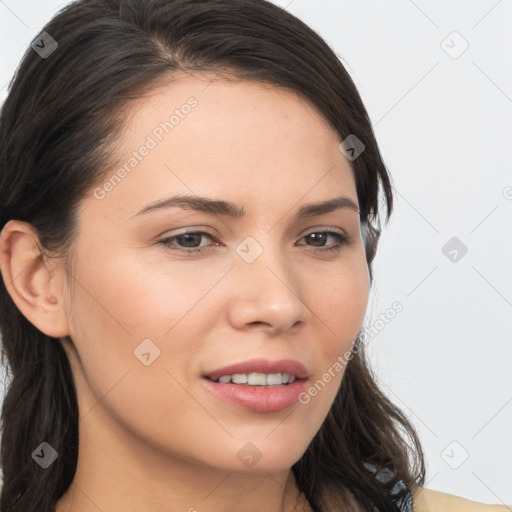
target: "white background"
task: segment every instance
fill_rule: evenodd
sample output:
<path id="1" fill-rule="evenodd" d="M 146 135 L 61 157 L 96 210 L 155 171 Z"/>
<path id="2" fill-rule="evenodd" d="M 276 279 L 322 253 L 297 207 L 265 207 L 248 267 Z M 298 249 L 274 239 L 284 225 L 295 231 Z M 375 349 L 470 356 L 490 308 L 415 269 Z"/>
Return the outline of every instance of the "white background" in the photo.
<path id="1" fill-rule="evenodd" d="M 427 455 L 427 487 L 482 502 L 512 504 L 512 380 L 511 376 L 512 276 L 512 0 L 453 1 L 397 0 L 386 2 L 375 0 L 274 0 L 318 31 L 337 53 L 355 81 L 369 113 L 386 164 L 394 180 L 397 204 L 392 220 L 383 233 L 375 264 L 375 282 L 366 322 L 379 332 L 370 339 L 371 356 L 380 385 L 417 427 Z M 8 83 L 27 46 L 56 11 L 68 2 L 52 1 L 0 0 L 0 103 L 6 98 Z M 452 262 L 441 250 L 455 236 L 469 249 Z M 404 308 L 391 320 L 376 322 L 397 300 Z"/>

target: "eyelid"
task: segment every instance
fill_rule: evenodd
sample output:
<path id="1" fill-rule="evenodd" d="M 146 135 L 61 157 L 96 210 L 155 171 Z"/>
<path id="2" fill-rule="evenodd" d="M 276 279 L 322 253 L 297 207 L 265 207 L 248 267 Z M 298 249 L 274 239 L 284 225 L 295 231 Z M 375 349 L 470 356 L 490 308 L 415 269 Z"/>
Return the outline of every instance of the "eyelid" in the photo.
<path id="1" fill-rule="evenodd" d="M 348 236 L 348 234 L 343 230 L 339 228 L 329 227 L 324 226 L 320 226 L 318 227 L 308 228 L 308 231 L 303 235 L 301 236 L 307 236 L 308 234 L 320 232 L 335 232 L 341 235 L 349 237 Z"/>

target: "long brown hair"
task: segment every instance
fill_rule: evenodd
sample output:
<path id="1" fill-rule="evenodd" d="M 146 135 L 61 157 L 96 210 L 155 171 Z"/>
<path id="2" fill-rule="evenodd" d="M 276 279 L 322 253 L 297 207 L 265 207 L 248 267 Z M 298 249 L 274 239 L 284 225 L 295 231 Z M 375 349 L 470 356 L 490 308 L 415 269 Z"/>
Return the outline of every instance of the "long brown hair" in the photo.
<path id="1" fill-rule="evenodd" d="M 121 131 L 125 106 L 156 86 L 168 82 L 174 71 L 208 71 L 278 85 L 297 92 L 323 115 L 344 141 L 351 134 L 364 143 L 365 150 L 352 161 L 371 283 L 373 279 L 371 268 L 381 229 L 380 201 L 384 202 L 386 223 L 393 209 L 393 195 L 390 177 L 383 163 L 367 112 L 351 78 L 329 46 L 309 27 L 286 11 L 265 0 L 78 0 L 65 7 L 44 27 L 46 56 L 29 47 L 19 65 L 0 115 L 0 228 L 11 218 L 29 222 L 37 231 L 42 247 L 68 256 L 76 233 L 76 206 L 101 179 L 110 162 L 110 149 Z M 38 330 L 20 313 L 2 281 L 0 285 L 0 323 L 2 338 L 2 362 L 9 371 L 9 383 L 2 409 L 1 458 L 3 477 L 0 507 L 5 512 L 51 512 L 74 478 L 78 454 L 78 407 L 73 375 L 60 339 L 49 337 Z M 403 413 L 378 389 L 364 352 L 364 340 L 359 336 L 330 413 L 300 460 L 292 467 L 298 487 L 316 512 L 364 509 L 392 512 L 404 493 L 425 482 L 424 458 L 417 434 Z M 60 454 L 50 472 L 32 461 L 32 452 L 44 440 Z M 391 492 L 400 480 L 405 485 L 398 494 Z M 377 479 L 375 472 L 390 476 L 386 479 Z"/>

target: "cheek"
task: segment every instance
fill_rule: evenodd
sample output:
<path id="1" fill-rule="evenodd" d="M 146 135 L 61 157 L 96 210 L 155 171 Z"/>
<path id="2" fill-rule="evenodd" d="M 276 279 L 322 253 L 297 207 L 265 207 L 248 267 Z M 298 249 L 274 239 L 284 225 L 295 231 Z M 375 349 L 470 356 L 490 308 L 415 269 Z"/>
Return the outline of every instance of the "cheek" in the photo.
<path id="1" fill-rule="evenodd" d="M 366 261 L 360 258 L 354 259 L 332 270 L 320 279 L 316 276 L 310 276 L 306 296 L 307 304 L 320 324 L 324 326 L 325 338 L 332 341 L 332 349 L 345 349 L 356 337 L 361 327 L 367 308 L 369 293 L 369 275 Z"/>
<path id="2" fill-rule="evenodd" d="M 342 267 L 336 272 L 331 273 L 329 280 L 323 281 L 323 291 L 319 290 L 317 282 L 316 292 L 310 294 L 311 308 L 315 315 L 318 332 L 324 333 L 320 338 L 317 356 L 316 372 L 312 384 L 304 398 L 304 404 L 308 403 L 311 409 L 316 411 L 316 414 L 323 416 L 327 414 L 342 381 L 347 362 L 350 360 L 352 347 L 360 331 L 365 315 L 368 302 L 369 286 L 369 276 L 366 261 L 359 258 L 353 264 Z"/>
<path id="3" fill-rule="evenodd" d="M 181 272 L 165 278 L 131 261 L 103 260 L 96 270 L 90 265 L 77 266 L 77 281 L 70 322 L 72 340 L 76 343 L 80 361 L 74 367 L 81 409 L 80 416 L 91 422 L 104 410 L 127 430 L 156 444 L 161 442 L 182 451 L 186 448 L 170 442 L 170 430 L 175 437 L 192 445 L 191 438 L 196 435 L 195 427 L 188 421 L 182 429 L 180 415 L 187 410 L 187 415 L 201 420 L 200 436 L 205 436 L 218 427 L 184 388 L 187 384 L 187 371 L 191 355 L 195 352 L 201 339 L 200 328 L 194 321 L 194 306 L 212 285 L 208 283 L 191 282 Z M 144 353 L 149 353 L 150 364 L 144 365 L 144 354 L 137 349 L 145 339 L 151 343 L 145 345 Z"/>
<path id="4" fill-rule="evenodd" d="M 139 382 L 132 395 L 129 391 L 120 403 L 129 404 L 138 403 L 138 393 L 155 398 L 161 389 L 163 404 L 169 399 L 169 386 L 179 386 L 166 370 L 181 382 L 189 370 L 191 357 L 200 352 L 201 341 L 208 337 L 208 330 L 215 318 L 214 304 L 207 295 L 219 278 L 219 272 L 196 272 L 189 270 L 193 265 L 190 261 L 167 266 L 135 257 L 115 257 L 92 247 L 78 260 L 77 258 L 75 296 L 70 308 L 70 323 L 71 337 L 77 345 L 85 379 L 84 386 L 90 388 L 97 400 L 106 393 L 129 371 L 126 381 Z M 92 266 L 89 261 L 102 263 Z M 83 256 L 87 252 L 87 261 Z"/>
<path id="5" fill-rule="evenodd" d="M 150 261 L 137 255 L 112 258 L 112 254 L 103 253 L 92 256 L 91 261 L 102 262 L 97 265 L 82 264 L 79 273 L 79 281 L 84 284 L 78 287 L 74 307 L 77 317 L 93 319 L 99 330 L 113 333 L 117 331 L 119 335 L 133 342 L 147 338 L 162 338 L 174 328 L 183 319 L 192 313 L 201 300 L 219 279 L 218 272 L 195 272 L 192 262 L 183 262 L 165 265 L 158 261 Z"/>

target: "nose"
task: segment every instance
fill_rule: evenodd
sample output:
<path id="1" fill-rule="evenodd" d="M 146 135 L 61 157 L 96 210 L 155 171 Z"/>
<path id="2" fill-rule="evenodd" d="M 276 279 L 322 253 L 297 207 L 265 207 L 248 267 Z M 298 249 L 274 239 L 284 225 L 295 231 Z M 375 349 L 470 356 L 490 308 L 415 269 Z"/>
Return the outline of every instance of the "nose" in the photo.
<path id="1" fill-rule="evenodd" d="M 232 326 L 237 329 L 244 329 L 250 326 L 258 326 L 270 330 L 275 334 L 281 333 L 308 322 L 311 312 L 305 302 L 304 290 L 301 286 L 300 275 L 297 268 L 280 249 L 272 249 L 267 245 L 258 257 L 253 261 L 237 255 L 235 259 L 235 267 L 231 273 L 234 286 L 229 300 L 228 311 L 228 318 Z"/>

